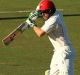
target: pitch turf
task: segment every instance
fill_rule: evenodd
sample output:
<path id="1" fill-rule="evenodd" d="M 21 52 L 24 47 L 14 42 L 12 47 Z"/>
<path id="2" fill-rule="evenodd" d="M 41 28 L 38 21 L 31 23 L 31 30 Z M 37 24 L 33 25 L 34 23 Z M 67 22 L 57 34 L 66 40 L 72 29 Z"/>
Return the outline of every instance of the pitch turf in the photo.
<path id="1" fill-rule="evenodd" d="M 8 46 L 7 47 L 3 45 L 2 41 L 1 41 L 5 35 L 6 36 L 8 34 L 21 23 L 26 20 L 24 19 L 15 19 L 13 20 L 0 20 L 0 71 L 0 75 L 44 75 L 44 71 L 49 68 L 49 66 L 52 54 L 53 53 L 52 50 L 53 49 L 51 44 L 48 39 L 46 35 L 44 37 L 40 38 L 37 37 L 32 29 L 28 30 L 27 30 L 19 37 L 15 40 Z M 64 17 L 64 19 L 66 23 L 68 29 L 68 33 L 73 44 L 76 50 L 76 56 L 74 64 L 75 67 L 74 68 L 75 75 L 80 75 L 80 57 L 80 43 L 79 45 L 80 37 L 80 16 L 67 16 L 69 17 Z M 38 0 L 28 0 L 30 1 L 24 0 L 12 0 L 14 1 L 8 0 L 0 0 L 0 11 L 12 11 L 29 10 L 33 10 L 35 9 L 37 4 L 40 1 Z M 68 1 L 62 0 L 54 0 L 55 4 L 58 9 L 63 9 L 62 13 L 65 14 L 69 14 L 80 13 L 80 0 L 74 1 L 76 0 L 66 0 Z M 13 16 L 14 17 L 23 16 L 27 16 L 27 13 L 13 13 L 8 14 L 0 14 L 0 18 L 3 17 L 9 17 Z M 38 21 L 40 27 L 43 22 L 40 18 Z"/>

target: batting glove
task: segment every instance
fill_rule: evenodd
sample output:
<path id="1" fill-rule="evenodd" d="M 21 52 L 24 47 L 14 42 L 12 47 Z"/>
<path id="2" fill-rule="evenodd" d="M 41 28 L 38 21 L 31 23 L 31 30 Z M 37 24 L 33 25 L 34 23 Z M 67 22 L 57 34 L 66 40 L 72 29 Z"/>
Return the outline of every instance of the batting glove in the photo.
<path id="1" fill-rule="evenodd" d="M 39 17 L 40 13 L 41 12 L 36 11 L 32 11 L 29 15 L 29 17 L 28 18 L 34 21 Z"/>
<path id="2" fill-rule="evenodd" d="M 26 21 L 27 24 L 31 27 L 36 26 L 36 25 L 35 21 L 32 20 L 28 18 Z"/>

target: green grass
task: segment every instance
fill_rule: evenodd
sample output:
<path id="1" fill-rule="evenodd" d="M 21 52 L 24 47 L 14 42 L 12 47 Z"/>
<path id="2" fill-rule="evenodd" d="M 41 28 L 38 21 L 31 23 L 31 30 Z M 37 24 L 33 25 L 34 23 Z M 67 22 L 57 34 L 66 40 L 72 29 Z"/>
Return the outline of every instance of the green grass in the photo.
<path id="1" fill-rule="evenodd" d="M 13 20 L 0 20 L 0 75 L 44 75 L 44 71 L 49 68 L 49 66 L 52 54 L 53 53 L 52 50 L 53 49 L 51 44 L 48 39 L 46 35 L 44 37 L 40 38 L 37 37 L 32 29 L 28 30 L 27 30 L 20 36 L 15 40 L 8 46 L 4 46 L 2 42 L 3 37 L 4 37 L 8 34 L 20 24 L 24 21 L 26 20 L 24 19 L 17 19 Z M 75 47 L 76 51 L 76 55 L 74 65 L 75 66 L 74 69 L 75 75 L 79 75 L 80 74 L 79 70 L 80 72 L 80 49 L 79 51 L 80 47 L 80 29 L 80 16 L 75 16 L 77 17 L 71 16 L 73 17 L 64 17 L 64 19 L 66 23 L 68 29 L 68 33 L 72 42 L 74 47 Z M 29 10 L 33 10 L 35 9 L 37 4 L 40 1 L 38 0 L 28 0 L 30 1 L 24 0 L 12 0 L 14 1 L 8 0 L 0 0 L 0 11 L 12 11 Z M 67 14 L 75 13 L 79 13 L 80 11 L 80 0 L 74 1 L 76 0 L 66 0 L 68 1 L 62 0 L 54 0 L 55 4 L 58 9 L 63 9 L 62 13 Z M 9 17 L 14 16 L 12 17 L 21 16 L 25 16 L 28 14 L 26 13 L 16 13 L 12 14 L 13 13 L 9 14 L 0 14 L 0 17 Z M 39 24 L 40 27 L 42 23 L 43 23 L 41 19 L 40 19 L 37 24 Z"/>

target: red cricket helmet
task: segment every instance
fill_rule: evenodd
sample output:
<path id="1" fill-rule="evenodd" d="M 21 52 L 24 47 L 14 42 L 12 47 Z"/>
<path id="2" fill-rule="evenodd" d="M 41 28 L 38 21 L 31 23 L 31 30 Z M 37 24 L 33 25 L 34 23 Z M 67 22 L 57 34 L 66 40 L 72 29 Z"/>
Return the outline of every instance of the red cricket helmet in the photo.
<path id="1" fill-rule="evenodd" d="M 51 9 L 55 9 L 55 7 L 54 3 L 50 0 L 41 0 L 39 4 L 38 5 L 37 9 L 36 10 L 44 11 L 47 10 Z"/>

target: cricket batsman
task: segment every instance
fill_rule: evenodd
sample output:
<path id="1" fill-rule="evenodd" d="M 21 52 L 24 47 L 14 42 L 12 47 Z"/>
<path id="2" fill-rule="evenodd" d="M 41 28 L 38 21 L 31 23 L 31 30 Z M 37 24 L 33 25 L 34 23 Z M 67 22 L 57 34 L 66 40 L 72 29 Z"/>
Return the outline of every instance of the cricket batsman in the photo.
<path id="1" fill-rule="evenodd" d="M 56 9 L 55 5 L 54 4 L 51 0 L 41 0 L 38 5 L 35 11 L 30 13 L 29 17 L 28 18 L 25 23 L 25 24 L 28 23 L 30 27 L 34 30 L 38 37 L 41 37 L 45 35 L 46 33 L 50 41 L 54 48 L 53 51 L 54 51 L 53 54 L 51 61 L 50 68 L 49 70 L 45 71 L 45 75 L 74 75 L 73 68 L 73 62 L 75 50 L 72 45 L 68 37 L 67 32 L 63 18 L 62 14 L 57 10 Z M 36 26 L 36 20 L 39 16 L 40 15 L 43 17 L 45 21 L 43 25 L 41 26 L 43 27 L 40 27 Z"/>

